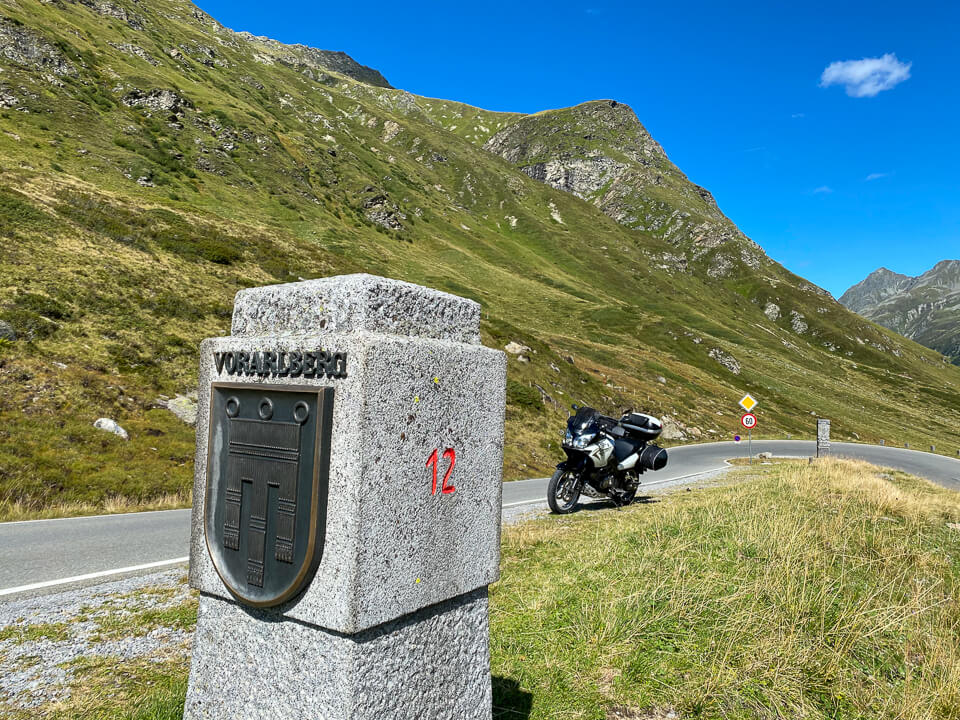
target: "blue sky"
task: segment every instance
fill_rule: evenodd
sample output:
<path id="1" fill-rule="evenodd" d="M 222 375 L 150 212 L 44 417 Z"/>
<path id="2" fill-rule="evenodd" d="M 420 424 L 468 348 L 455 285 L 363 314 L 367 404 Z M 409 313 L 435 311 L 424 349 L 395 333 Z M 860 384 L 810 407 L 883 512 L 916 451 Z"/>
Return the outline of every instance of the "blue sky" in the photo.
<path id="1" fill-rule="evenodd" d="M 547 2 L 456 2 L 254 3 L 208 0 L 200 6 L 230 28 L 347 53 L 382 72 L 394 86 L 422 95 L 457 100 L 489 109 L 531 112 L 607 97 L 628 103 L 674 162 L 694 181 L 712 190 L 722 209 L 773 258 L 837 295 L 881 265 L 913 276 L 944 258 L 960 258 L 960 44 L 960 4 L 952 2 L 715 3 L 694 1 L 681 3 Z M 863 64 L 829 65 L 875 58 L 871 66 Z M 823 86 L 825 77 L 839 83 Z"/>

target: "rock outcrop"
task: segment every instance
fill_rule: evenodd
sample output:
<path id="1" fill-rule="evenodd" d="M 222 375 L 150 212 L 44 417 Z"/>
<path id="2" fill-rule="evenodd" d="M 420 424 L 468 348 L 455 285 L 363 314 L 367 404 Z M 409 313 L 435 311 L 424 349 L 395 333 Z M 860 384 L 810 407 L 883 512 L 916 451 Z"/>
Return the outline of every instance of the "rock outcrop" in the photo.
<path id="1" fill-rule="evenodd" d="M 5 321 L 0 321 L 0 340 L 4 340 L 10 342 L 16 341 L 18 338 L 15 328 L 9 323 Z"/>
<path id="2" fill-rule="evenodd" d="M 120 20 L 136 30 L 143 30 L 145 25 L 145 20 L 141 15 L 129 11 L 123 7 L 107 0 L 66 0 L 69 2 L 76 2 L 87 7 L 98 14 Z"/>
<path id="3" fill-rule="evenodd" d="M 193 107 L 192 103 L 185 97 L 172 90 L 166 89 L 153 89 L 146 91 L 135 89 L 125 95 L 122 99 L 122 103 L 129 107 L 141 107 L 149 110 L 167 112 L 178 114 L 184 109 Z"/>
<path id="4" fill-rule="evenodd" d="M 36 32 L 6 18 L 0 17 L 0 56 L 15 63 L 46 73 L 51 73 L 56 76 L 69 76 L 76 75 L 77 71 L 60 50 Z"/>
<path id="5" fill-rule="evenodd" d="M 738 376 L 741 372 L 741 364 L 731 354 L 719 348 L 713 348 L 709 351 L 708 356 L 720 364 L 732 373 Z"/>

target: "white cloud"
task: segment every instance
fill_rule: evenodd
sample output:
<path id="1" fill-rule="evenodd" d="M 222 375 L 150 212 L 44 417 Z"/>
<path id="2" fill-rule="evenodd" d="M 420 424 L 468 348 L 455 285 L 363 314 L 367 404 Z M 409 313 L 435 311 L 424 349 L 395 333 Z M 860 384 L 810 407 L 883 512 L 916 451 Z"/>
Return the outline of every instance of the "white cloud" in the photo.
<path id="1" fill-rule="evenodd" d="M 909 78 L 912 64 L 898 61 L 895 54 L 888 53 L 879 58 L 865 58 L 858 60 L 839 61 L 830 64 L 822 73 L 820 86 L 844 85 L 847 95 L 854 97 L 872 97 L 885 90 L 889 90 Z"/>
<path id="2" fill-rule="evenodd" d="M 805 113 L 793 113 L 790 118 L 796 119 L 803 118 L 805 117 Z"/>
<path id="3" fill-rule="evenodd" d="M 827 194 L 833 192 L 832 188 L 826 185 L 815 188 L 812 193 L 819 194 Z"/>
<path id="4" fill-rule="evenodd" d="M 881 173 L 871 173 L 866 176 L 865 181 L 872 181 L 888 177 L 892 174 L 887 172 L 883 172 Z"/>

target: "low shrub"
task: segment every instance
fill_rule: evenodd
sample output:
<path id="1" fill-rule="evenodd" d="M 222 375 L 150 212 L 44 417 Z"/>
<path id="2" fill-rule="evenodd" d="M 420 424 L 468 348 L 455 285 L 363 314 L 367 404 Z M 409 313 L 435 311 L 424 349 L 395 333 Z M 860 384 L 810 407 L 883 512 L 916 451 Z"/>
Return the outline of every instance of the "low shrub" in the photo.
<path id="1" fill-rule="evenodd" d="M 543 402 L 540 392 L 536 389 L 528 386 L 518 381 L 508 380 L 506 393 L 508 404 L 512 406 L 539 411 L 543 409 Z"/>

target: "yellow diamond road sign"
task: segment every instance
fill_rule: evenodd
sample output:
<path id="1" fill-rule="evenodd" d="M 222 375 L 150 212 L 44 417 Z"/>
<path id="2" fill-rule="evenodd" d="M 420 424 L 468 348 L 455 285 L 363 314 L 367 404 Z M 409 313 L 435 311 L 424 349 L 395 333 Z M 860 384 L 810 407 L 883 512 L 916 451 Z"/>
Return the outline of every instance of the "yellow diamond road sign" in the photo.
<path id="1" fill-rule="evenodd" d="M 755 398 L 753 398 L 750 394 L 746 394 L 739 402 L 740 406 L 746 410 L 747 412 L 751 412 L 756 406 L 758 404 Z"/>

